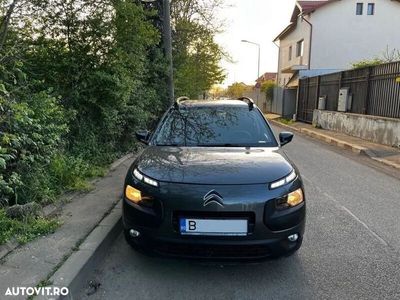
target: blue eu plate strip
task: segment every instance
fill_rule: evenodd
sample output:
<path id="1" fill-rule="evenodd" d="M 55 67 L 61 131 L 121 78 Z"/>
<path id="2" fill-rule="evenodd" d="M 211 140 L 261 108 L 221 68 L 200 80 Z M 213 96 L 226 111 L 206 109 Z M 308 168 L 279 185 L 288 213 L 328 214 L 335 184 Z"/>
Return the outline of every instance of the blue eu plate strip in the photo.
<path id="1" fill-rule="evenodd" d="M 186 220 L 182 218 L 180 220 L 180 231 L 182 232 L 186 232 Z"/>

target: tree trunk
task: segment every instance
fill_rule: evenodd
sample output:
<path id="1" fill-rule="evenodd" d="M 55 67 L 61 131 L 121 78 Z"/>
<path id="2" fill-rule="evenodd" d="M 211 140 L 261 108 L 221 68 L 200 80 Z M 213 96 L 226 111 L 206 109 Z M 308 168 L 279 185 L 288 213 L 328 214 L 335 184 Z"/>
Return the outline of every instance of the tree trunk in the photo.
<path id="1" fill-rule="evenodd" d="M 11 18 L 12 15 L 16 5 L 19 0 L 13 0 L 13 1 L 8 9 L 6 14 L 4 17 L 0 26 L 0 51 L 1 51 L 5 42 L 8 30 L 9 25 Z"/>

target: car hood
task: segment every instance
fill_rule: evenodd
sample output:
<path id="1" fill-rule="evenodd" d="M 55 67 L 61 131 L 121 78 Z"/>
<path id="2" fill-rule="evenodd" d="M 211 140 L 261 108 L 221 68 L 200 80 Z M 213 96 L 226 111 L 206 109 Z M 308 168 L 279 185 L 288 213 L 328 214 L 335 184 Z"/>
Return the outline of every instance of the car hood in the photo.
<path id="1" fill-rule="evenodd" d="M 141 154 L 136 161 L 135 167 L 144 174 L 159 181 L 179 183 L 202 184 L 257 184 L 273 182 L 289 174 L 294 169 L 282 151 L 277 148 L 245 148 L 177 147 L 166 147 L 148 146 Z"/>

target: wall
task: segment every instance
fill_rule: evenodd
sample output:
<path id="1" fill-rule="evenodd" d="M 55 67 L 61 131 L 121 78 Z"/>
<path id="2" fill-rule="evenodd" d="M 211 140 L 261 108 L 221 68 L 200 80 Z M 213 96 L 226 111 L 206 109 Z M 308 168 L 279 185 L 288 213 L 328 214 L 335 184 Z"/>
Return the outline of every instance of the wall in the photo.
<path id="1" fill-rule="evenodd" d="M 400 147 L 400 119 L 389 118 L 365 115 L 354 114 L 337 112 L 320 110 L 314 110 L 313 119 L 313 125 L 329 130 L 333 130 L 374 142 L 391 146 Z"/>
<path id="2" fill-rule="evenodd" d="M 245 92 L 243 96 L 251 98 L 261 111 L 266 112 L 268 108 L 266 98 L 266 94 L 258 89 L 254 89 L 250 92 Z M 259 96 L 257 102 L 257 95 Z"/>
<path id="3" fill-rule="evenodd" d="M 284 92 L 284 99 L 282 111 L 282 117 L 289 119 L 292 119 L 296 113 L 297 93 L 297 89 L 285 89 Z"/>
<path id="4" fill-rule="evenodd" d="M 304 65 L 308 65 L 308 56 L 310 45 L 309 41 L 310 35 L 310 26 L 306 22 L 301 20 L 301 18 L 298 18 L 296 28 L 279 41 L 279 66 L 277 82 L 279 86 L 284 86 L 292 76 L 292 73 L 282 73 L 282 70 L 286 69 L 292 66 L 301 64 Z M 296 46 L 298 41 L 304 39 L 304 48 L 303 57 L 296 57 Z M 293 59 L 289 60 L 289 47 L 292 46 L 292 58 Z M 305 18 L 309 19 L 307 16 Z"/>
<path id="5" fill-rule="evenodd" d="M 283 111 L 283 97 L 284 89 L 280 86 L 278 86 L 274 88 L 274 94 L 272 103 L 266 108 L 270 111 L 269 112 L 277 114 L 282 115 Z"/>
<path id="6" fill-rule="evenodd" d="M 383 55 L 387 48 L 392 49 L 396 48 L 400 50 L 399 30 L 400 26 L 400 2 L 388 0 L 344 0 L 333 2 L 318 9 L 312 14 L 310 20 L 313 25 L 313 32 L 311 69 L 346 69 L 351 67 L 351 63 L 366 59 L 370 59 Z M 356 3 L 364 2 L 364 11 L 362 16 L 356 15 Z M 368 3 L 375 3 L 375 15 L 371 16 L 367 15 L 367 7 Z"/>

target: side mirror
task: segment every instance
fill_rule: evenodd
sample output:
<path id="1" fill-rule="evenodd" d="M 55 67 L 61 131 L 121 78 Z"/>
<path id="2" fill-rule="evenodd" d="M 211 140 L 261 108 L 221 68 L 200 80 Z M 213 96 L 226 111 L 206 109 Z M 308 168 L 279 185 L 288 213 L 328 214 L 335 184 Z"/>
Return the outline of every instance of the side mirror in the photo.
<path id="1" fill-rule="evenodd" d="M 282 132 L 279 134 L 279 138 L 281 146 L 283 146 L 291 142 L 294 136 L 294 134 L 290 132 Z"/>
<path id="2" fill-rule="evenodd" d="M 147 130 L 139 130 L 135 132 L 135 137 L 136 135 L 137 140 L 145 144 L 148 144 L 148 141 L 150 136 L 150 132 Z"/>

